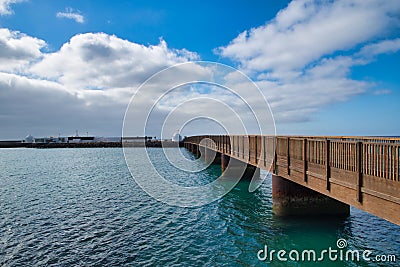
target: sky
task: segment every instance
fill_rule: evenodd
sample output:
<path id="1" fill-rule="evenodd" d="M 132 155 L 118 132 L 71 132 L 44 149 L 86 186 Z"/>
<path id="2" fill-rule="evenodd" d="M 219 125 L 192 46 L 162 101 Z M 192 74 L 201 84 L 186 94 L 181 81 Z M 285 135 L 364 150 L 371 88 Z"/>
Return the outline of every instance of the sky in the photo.
<path id="1" fill-rule="evenodd" d="M 254 81 L 270 105 L 254 107 L 268 114 L 270 106 L 275 122 L 276 133 L 282 135 L 355 135 L 398 136 L 400 132 L 399 114 L 400 86 L 399 64 L 400 60 L 400 0 L 296 0 L 292 1 L 274 0 L 246 1 L 90 1 L 0 0 L 0 140 L 22 139 L 29 134 L 36 136 L 68 136 L 77 132 L 99 136 L 121 136 L 125 112 L 132 98 L 143 83 L 157 72 L 174 65 L 192 61 L 208 61 L 221 63 L 237 69 Z M 228 97 L 229 92 L 217 88 L 205 89 L 200 86 L 187 89 L 158 105 L 153 116 L 159 122 L 178 105 L 194 95 L 214 99 L 223 99 L 235 109 L 235 102 Z M 187 130 L 187 134 L 218 133 L 218 128 L 204 124 Z M 181 109 L 182 118 L 191 112 L 217 108 L 211 102 L 193 104 L 192 110 Z M 158 98 L 159 91 L 150 89 L 144 95 L 150 102 Z M 174 124 L 166 132 L 167 137 L 178 127 Z M 150 127 L 146 133 L 158 135 L 158 130 Z M 257 97 L 247 92 L 246 98 Z M 239 113 L 245 111 L 237 107 Z M 142 109 L 140 104 L 134 108 Z"/>

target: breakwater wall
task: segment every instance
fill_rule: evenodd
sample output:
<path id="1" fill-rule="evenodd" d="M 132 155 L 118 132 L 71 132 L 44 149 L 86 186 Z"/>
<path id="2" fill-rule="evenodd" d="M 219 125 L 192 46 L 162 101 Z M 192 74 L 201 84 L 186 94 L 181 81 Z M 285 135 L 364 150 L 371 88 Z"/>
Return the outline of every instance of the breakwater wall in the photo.
<path id="1" fill-rule="evenodd" d="M 105 148 L 122 147 L 122 142 L 96 142 L 74 143 L 23 143 L 19 141 L 0 141 L 0 148 L 34 148 L 39 149 L 62 148 Z M 148 141 L 146 142 L 124 142 L 124 147 L 152 147 L 156 148 L 167 147 L 181 147 L 183 144 L 170 141 Z"/>

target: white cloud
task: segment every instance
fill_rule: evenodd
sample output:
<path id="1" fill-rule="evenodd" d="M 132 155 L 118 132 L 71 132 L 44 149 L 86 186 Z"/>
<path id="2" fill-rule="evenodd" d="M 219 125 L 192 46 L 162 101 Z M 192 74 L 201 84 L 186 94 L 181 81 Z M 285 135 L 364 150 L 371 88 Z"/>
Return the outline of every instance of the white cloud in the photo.
<path id="1" fill-rule="evenodd" d="M 369 64 L 380 54 L 394 53 L 400 50 L 400 39 L 391 37 L 399 30 L 400 1 L 394 0 L 383 1 L 375 0 L 344 0 L 330 1 L 308 0 L 293 1 L 284 9 L 280 11 L 274 19 L 261 26 L 241 33 L 226 46 L 217 48 L 216 52 L 238 63 L 239 67 L 254 78 L 269 100 L 277 122 L 284 122 L 307 121 L 322 107 L 337 102 L 346 101 L 357 95 L 368 91 L 376 85 L 370 82 L 354 80 L 350 78 L 353 66 Z"/>
<path id="2" fill-rule="evenodd" d="M 11 10 L 11 5 L 14 4 L 26 1 L 27 0 L 0 0 L 0 15 L 9 15 L 13 13 L 12 8 Z"/>
<path id="3" fill-rule="evenodd" d="M 391 94 L 391 91 L 386 89 L 380 89 L 382 90 L 378 90 L 374 91 L 374 94 L 377 95 L 386 95 Z"/>
<path id="4" fill-rule="evenodd" d="M 119 135 L 122 124 L 123 115 L 126 105 L 116 101 L 114 96 L 120 92 L 114 92 L 113 97 L 100 91 L 89 94 L 84 91 L 78 92 L 58 83 L 39 79 L 30 78 L 19 75 L 2 73 L 0 71 L 0 123 L 2 124 L 1 139 L 8 138 L 21 138 L 26 134 L 30 133 L 35 136 L 43 136 L 56 135 L 59 133 L 66 135 L 71 134 L 77 129 L 81 131 L 88 131 L 92 133 L 102 133 L 110 135 Z"/>
<path id="5" fill-rule="evenodd" d="M 23 71 L 27 64 L 34 61 L 39 59 L 42 55 L 41 49 L 46 46 L 46 43 L 42 40 L 21 33 L 16 31 L 11 31 L 8 29 L 0 28 L 0 58 L 1 62 L 0 67 L 0 71 L 14 71 L 16 70 Z"/>
<path id="6" fill-rule="evenodd" d="M 394 53 L 398 51 L 400 48 L 400 38 L 395 38 L 397 39 L 389 40 L 385 40 L 375 43 L 369 44 L 362 48 L 360 52 L 358 54 L 359 57 L 372 58 L 377 55 L 382 54 Z"/>
<path id="7" fill-rule="evenodd" d="M 388 29 L 399 23 L 400 1 L 394 0 L 383 1 L 377 0 L 345 0 L 333 1 L 299 0 L 291 2 L 287 8 L 279 12 L 275 19 L 262 26 L 243 32 L 228 45 L 218 49 L 221 55 L 240 62 L 243 69 L 251 71 L 280 70 L 284 71 L 301 68 L 323 56 L 339 51 L 345 51 L 365 42 L 383 35 L 387 33 Z"/>
<path id="8" fill-rule="evenodd" d="M 81 24 L 85 22 L 85 17 L 79 12 L 81 11 L 75 11 L 71 8 L 66 8 L 65 12 L 57 12 L 56 15 L 57 18 L 64 18 L 71 19 L 77 22 L 77 23 L 81 23 Z"/>
<path id="9" fill-rule="evenodd" d="M 158 45 L 145 46 L 102 33 L 92 33 L 76 35 L 58 51 L 49 54 L 40 50 L 47 45 L 44 41 L 18 32 L 14 32 L 7 29 L 0 29 L 0 59 L 2 63 L 0 67 L 0 124 L 3 125 L 0 139 L 23 137 L 27 132 L 37 136 L 62 133 L 67 134 L 73 133 L 76 129 L 93 133 L 108 135 L 121 135 L 123 116 L 127 105 L 137 87 L 150 76 L 166 67 L 198 58 L 197 54 L 184 49 L 180 50 L 170 49 L 162 39 Z M 153 97 L 158 92 L 149 92 L 149 97 Z"/>
<path id="10" fill-rule="evenodd" d="M 352 67 L 362 65 L 366 65 L 375 60 L 375 57 L 381 54 L 391 53 L 400 50 L 400 46 L 397 46 L 397 39 L 388 41 L 386 40 L 372 44 L 366 45 L 352 55 L 346 56 L 326 57 L 294 74 L 285 76 L 280 73 L 272 80 L 273 75 L 259 75 L 257 83 L 264 93 L 270 102 L 275 118 L 279 122 L 290 122 L 309 121 L 314 114 L 323 107 L 339 102 L 347 101 L 357 95 L 371 91 L 376 95 L 381 95 L 391 93 L 387 90 L 375 90 L 376 85 L 372 82 L 363 81 L 351 79 L 350 76 Z"/>
<path id="11" fill-rule="evenodd" d="M 162 39 L 158 45 L 145 46 L 121 39 L 115 36 L 102 33 L 89 33 L 77 35 L 71 38 L 70 42 L 64 44 L 60 50 L 54 53 L 45 54 L 43 59 L 30 70 L 35 74 L 48 79 L 55 79 L 61 83 L 73 87 L 88 88 L 97 88 L 104 89 L 118 87 L 130 87 L 138 85 L 151 75 L 165 67 L 195 59 L 198 59 L 197 54 L 184 50 L 177 50 L 168 48 L 167 43 Z"/>
<path id="12" fill-rule="evenodd" d="M 334 76 L 331 78 L 325 77 L 310 79 L 310 76 L 307 75 L 283 84 L 278 82 L 266 85 L 264 80 L 257 83 L 269 101 L 277 123 L 290 122 L 298 122 L 309 121 L 312 115 L 322 107 L 338 102 L 347 101 L 352 97 L 366 91 L 370 86 L 367 82 L 353 80 L 343 77 L 338 78 Z"/>

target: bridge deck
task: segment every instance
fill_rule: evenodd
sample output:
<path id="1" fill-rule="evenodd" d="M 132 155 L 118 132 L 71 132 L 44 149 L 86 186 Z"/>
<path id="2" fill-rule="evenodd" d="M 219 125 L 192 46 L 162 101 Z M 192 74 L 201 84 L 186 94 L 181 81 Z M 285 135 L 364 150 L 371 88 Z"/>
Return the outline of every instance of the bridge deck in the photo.
<path id="1" fill-rule="evenodd" d="M 211 149 L 269 171 L 275 174 L 345 203 L 400 225 L 400 179 L 399 175 L 400 161 L 400 138 L 341 137 L 334 136 L 324 137 L 302 136 L 238 136 L 198 136 L 188 137 L 184 140 L 184 144 L 193 144 Z"/>

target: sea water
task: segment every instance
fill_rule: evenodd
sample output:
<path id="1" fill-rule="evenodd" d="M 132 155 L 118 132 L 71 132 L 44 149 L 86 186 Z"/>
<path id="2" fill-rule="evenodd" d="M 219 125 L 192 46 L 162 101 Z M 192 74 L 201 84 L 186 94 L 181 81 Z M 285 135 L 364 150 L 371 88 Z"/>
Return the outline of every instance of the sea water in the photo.
<path id="1" fill-rule="evenodd" d="M 40 149 L 22 149 L 0 149 L 0 266 L 171 266 L 398 266 L 400 261 L 400 227 L 352 207 L 350 216 L 346 218 L 279 218 L 272 214 L 271 180 L 268 176 L 260 188 L 252 193 L 248 193 L 248 182 L 241 182 L 224 197 L 210 204 L 196 208 L 184 208 L 167 205 L 152 198 L 143 191 L 135 182 L 126 166 L 122 148 Z M 174 169 L 162 155 L 162 149 L 148 149 L 149 156 L 160 171 L 170 175 L 171 181 L 188 186 L 208 183 L 221 174 L 220 167 L 216 165 L 198 173 L 189 175 Z M 397 262 L 380 262 L 363 260 L 329 259 L 327 255 L 322 261 L 301 258 L 303 250 L 314 250 L 318 253 L 329 248 L 338 250 L 337 243 L 338 239 L 347 241 L 342 254 L 349 250 L 365 251 L 370 249 L 373 255 L 395 255 Z M 272 259 L 261 260 L 265 249 L 276 251 Z M 291 260 L 287 254 L 294 250 L 300 252 L 300 260 Z M 194 158 L 186 149 L 180 148 L 181 152 L 188 158 Z M 287 253 L 279 260 L 276 253 L 282 249 Z"/>

